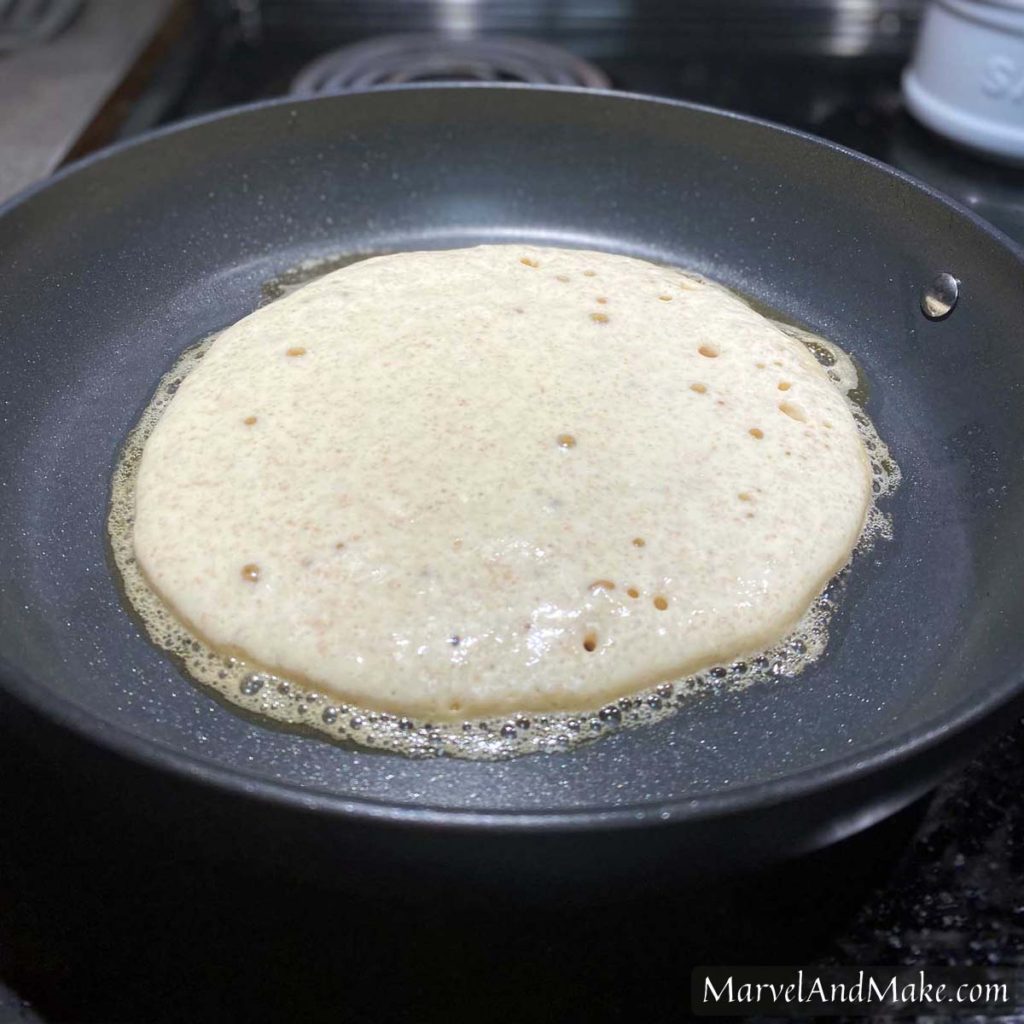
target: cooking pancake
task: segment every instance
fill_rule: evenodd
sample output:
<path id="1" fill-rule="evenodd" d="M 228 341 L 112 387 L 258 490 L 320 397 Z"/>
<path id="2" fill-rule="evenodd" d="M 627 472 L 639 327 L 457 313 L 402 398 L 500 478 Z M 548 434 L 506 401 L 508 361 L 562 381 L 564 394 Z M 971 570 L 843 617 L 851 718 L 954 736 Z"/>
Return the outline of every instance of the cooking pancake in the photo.
<path id="1" fill-rule="evenodd" d="M 248 316 L 223 333 L 182 383 L 145 445 L 136 483 L 135 554 L 151 585 L 182 621 L 215 648 L 360 706 L 435 718 L 482 716 L 514 710 L 581 709 L 766 648 L 789 632 L 856 545 L 872 495 L 869 464 L 849 404 L 805 346 L 723 289 L 668 268 L 621 256 L 516 245 L 384 256 L 345 267 Z"/>

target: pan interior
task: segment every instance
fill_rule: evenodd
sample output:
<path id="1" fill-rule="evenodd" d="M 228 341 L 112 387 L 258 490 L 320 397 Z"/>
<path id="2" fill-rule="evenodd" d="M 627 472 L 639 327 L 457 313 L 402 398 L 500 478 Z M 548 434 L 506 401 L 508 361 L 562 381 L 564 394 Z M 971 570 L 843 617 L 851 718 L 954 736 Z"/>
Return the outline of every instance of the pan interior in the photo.
<path id="1" fill-rule="evenodd" d="M 483 811 L 574 811 L 692 799 L 854 759 L 991 696 L 1018 669 L 1022 555 L 1012 510 L 1024 501 L 1018 399 L 1024 364 L 1011 327 L 1021 264 L 997 239 L 908 182 L 798 136 L 694 108 L 598 94 L 444 87 L 391 91 L 267 106 L 187 127 L 92 162 L 7 210 L 0 223 L 10 298 L 0 308 L 0 394 L 3 398 L 0 527 L 0 665 L 19 692 L 87 714 L 94 727 L 260 781 L 378 803 Z M 857 563 L 834 619 L 827 655 L 795 679 L 707 697 L 653 727 L 618 733 L 567 754 L 537 755 L 504 762 L 419 761 L 335 745 L 247 720 L 198 689 L 149 641 L 120 596 L 104 540 L 110 477 L 120 444 L 182 348 L 255 308 L 264 282 L 308 259 L 511 240 L 590 247 L 669 262 L 703 272 L 834 339 L 860 362 L 872 387 L 867 409 L 903 471 L 904 481 L 888 508 L 896 537 Z M 918 312 L 918 290 L 940 270 L 961 277 L 963 298 L 949 320 L 931 324 Z"/>

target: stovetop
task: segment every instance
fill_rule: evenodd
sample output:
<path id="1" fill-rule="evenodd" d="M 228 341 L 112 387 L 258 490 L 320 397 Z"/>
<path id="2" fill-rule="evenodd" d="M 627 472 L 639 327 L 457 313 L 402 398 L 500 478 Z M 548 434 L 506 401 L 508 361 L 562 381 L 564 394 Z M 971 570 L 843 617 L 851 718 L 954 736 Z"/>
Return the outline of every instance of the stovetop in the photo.
<path id="1" fill-rule="evenodd" d="M 899 45 L 867 47 L 860 56 L 838 56 L 828 47 L 789 47 L 783 52 L 731 52 L 723 41 L 709 53 L 679 43 L 673 52 L 630 53 L 626 37 L 569 39 L 580 44 L 566 53 L 595 67 L 611 88 L 691 101 L 753 115 L 816 134 L 895 166 L 953 197 L 1019 241 L 1024 242 L 1024 172 L 972 155 L 925 130 L 904 111 L 900 95 L 899 74 L 909 58 L 910 35 Z M 233 33 L 204 48 L 198 69 L 183 85 L 180 63 L 175 64 L 161 105 L 154 102 L 152 123 L 163 123 L 245 102 L 311 91 L 301 78 L 309 66 L 355 41 L 312 42 L 305 34 L 279 39 L 262 35 L 249 44 Z M 350 81 L 355 85 L 411 80 L 378 63 L 376 78 L 369 74 Z M 537 81 L 570 81 L 534 64 Z M 513 80 L 499 68 L 491 77 L 471 67 L 465 76 Z M 422 80 L 438 80 L 446 76 L 420 68 Z M 132 123 L 130 134 L 151 126 L 143 120 Z M 328 89 L 339 84 L 321 76 L 321 84 Z"/>
<path id="2" fill-rule="evenodd" d="M 487 906 L 427 893 L 419 903 L 395 906 L 383 893 L 341 896 L 286 879 L 269 880 L 243 865 L 210 864 L 105 817 L 54 765 L 44 763 L 0 718 L 0 977 L 13 990 L 0 998 L 0 1021 L 419 1021 L 439 1019 L 675 1021 L 689 1015 L 689 968 L 698 963 L 1024 965 L 1024 726 L 1021 722 L 924 802 L 839 845 L 757 877 L 697 894 L 683 891 L 545 910 L 511 899 Z M 901 108 L 898 82 L 906 51 L 885 46 L 858 56 L 797 52 L 735 56 L 684 51 L 638 56 L 607 45 L 577 49 L 619 88 L 727 107 L 811 131 L 897 166 L 952 195 L 1024 243 L 1024 175 L 958 151 L 914 123 Z M 123 137 L 194 114 L 287 93 L 297 75 L 328 47 L 305 37 L 277 37 L 250 31 L 194 29 L 159 65 L 118 133 Z M 470 61 L 467 75 L 487 75 Z"/>

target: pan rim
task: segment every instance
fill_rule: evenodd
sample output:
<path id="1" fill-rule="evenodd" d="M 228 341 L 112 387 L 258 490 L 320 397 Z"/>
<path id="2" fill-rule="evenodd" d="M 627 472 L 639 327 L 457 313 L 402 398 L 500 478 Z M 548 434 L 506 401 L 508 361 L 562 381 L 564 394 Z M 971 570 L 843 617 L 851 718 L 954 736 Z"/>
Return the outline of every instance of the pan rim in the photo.
<path id="1" fill-rule="evenodd" d="M 54 723 L 127 759 L 252 799 L 268 800 L 297 810 L 350 817 L 369 822 L 451 829 L 480 828 L 502 831 L 564 831 L 661 826 L 727 817 L 778 805 L 859 780 L 921 756 L 994 715 L 1024 690 L 1024 667 L 995 679 L 981 699 L 964 699 L 947 712 L 850 755 L 761 782 L 669 800 L 574 809 L 486 810 L 419 805 L 342 795 L 249 775 L 238 769 L 178 751 L 165 744 L 139 735 L 35 684 L 0 653 L 0 687 Z M 564 94 L 681 108 L 785 134 L 856 161 L 920 191 L 962 217 L 1024 264 L 1024 249 L 980 216 L 932 187 L 887 164 L 811 134 L 759 118 L 694 103 L 634 93 L 569 86 L 540 86 L 516 83 L 431 83 L 394 85 L 316 97 L 280 97 L 189 118 L 97 151 L 0 203 L 0 219 L 7 216 L 32 197 L 103 160 L 161 138 L 224 119 L 272 108 L 327 103 L 375 93 L 492 90 Z"/>
<path id="2" fill-rule="evenodd" d="M 211 123 L 266 109 L 331 103 L 351 97 L 362 97 L 377 94 L 460 91 L 546 93 L 574 95 L 684 109 L 781 133 L 852 159 L 909 185 L 957 213 L 1024 262 L 1024 246 L 967 206 L 899 168 L 820 136 L 770 120 L 705 104 L 629 91 L 566 85 L 471 81 L 467 82 L 434 82 L 393 84 L 355 89 L 342 93 L 302 97 L 284 96 L 246 103 L 182 119 L 104 147 L 60 168 L 51 175 L 29 185 L 0 202 L 0 217 L 4 217 L 35 195 L 96 163 L 156 140 Z"/>

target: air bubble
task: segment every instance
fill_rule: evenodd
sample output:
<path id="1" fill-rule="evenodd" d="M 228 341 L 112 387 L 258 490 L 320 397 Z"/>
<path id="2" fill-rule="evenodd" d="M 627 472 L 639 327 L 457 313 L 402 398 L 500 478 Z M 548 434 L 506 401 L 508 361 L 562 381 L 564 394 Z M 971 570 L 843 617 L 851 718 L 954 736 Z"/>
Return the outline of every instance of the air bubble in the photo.
<path id="1" fill-rule="evenodd" d="M 240 692 L 246 696 L 253 696 L 260 692 L 264 685 L 264 680 L 253 674 L 242 679 L 239 685 Z"/>
<path id="2" fill-rule="evenodd" d="M 779 403 L 778 407 L 780 411 L 791 419 L 801 422 L 806 422 L 806 414 L 800 405 L 787 401 Z"/>

